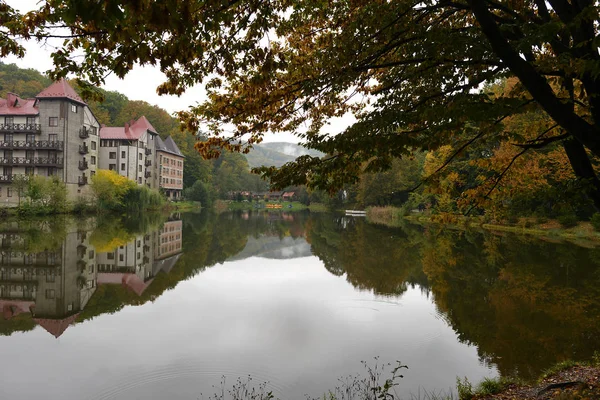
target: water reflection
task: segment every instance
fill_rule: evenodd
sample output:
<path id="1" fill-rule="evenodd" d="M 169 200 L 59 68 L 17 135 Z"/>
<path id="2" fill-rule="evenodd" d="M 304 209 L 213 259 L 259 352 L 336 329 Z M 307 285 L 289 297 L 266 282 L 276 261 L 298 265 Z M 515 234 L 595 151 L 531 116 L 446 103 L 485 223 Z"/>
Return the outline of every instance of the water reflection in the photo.
<path id="1" fill-rule="evenodd" d="M 372 314 L 375 303 L 392 307 L 419 298 L 435 308 L 435 318 L 454 331 L 456 343 L 475 347 L 482 367 L 494 367 L 503 375 L 531 378 L 557 361 L 568 358 L 588 359 L 600 346 L 600 250 L 521 237 L 475 232 L 440 231 L 409 226 L 393 229 L 366 224 L 364 220 L 328 214 L 255 213 L 246 212 L 215 215 L 205 213 L 124 219 L 60 220 L 5 223 L 0 227 L 0 303 L 3 315 L 0 319 L 0 335 L 31 331 L 38 325 L 59 339 L 69 327 L 79 324 L 94 325 L 94 318 L 122 310 L 127 305 L 140 305 L 156 300 L 183 281 L 198 275 L 208 268 L 227 262 L 223 275 L 232 278 L 231 266 L 246 266 L 247 270 L 233 270 L 249 284 L 263 285 L 270 280 L 300 278 L 304 258 L 308 271 L 317 259 L 321 272 L 338 277 L 336 282 L 316 282 L 307 299 L 332 290 L 322 301 L 337 302 L 335 312 L 327 317 L 334 321 L 361 321 L 373 328 L 374 342 L 382 342 L 388 328 L 409 331 L 422 341 L 413 344 L 415 355 L 432 333 L 418 324 L 432 323 L 416 317 L 419 309 L 404 310 L 405 314 L 386 308 L 388 319 L 375 320 Z M 288 298 L 289 310 L 282 304 L 268 316 L 260 315 L 260 324 L 294 337 L 298 344 L 310 343 L 309 319 Z M 220 294 L 234 321 L 215 320 L 233 337 L 242 324 L 257 338 L 262 338 L 247 316 L 237 318 L 234 306 L 247 311 L 247 298 L 225 283 Z M 340 280 L 348 282 L 354 290 L 373 294 L 375 299 L 361 305 L 349 297 L 334 297 Z M 439 348 L 422 357 L 430 363 L 450 356 L 450 350 Z M 368 338 L 340 329 L 340 333 L 357 348 Z M 285 273 L 264 265 L 290 265 L 295 274 Z M 216 336 L 219 346 L 237 346 Z M 311 305 L 314 316 L 322 312 L 317 303 Z M 442 371 L 454 381 L 457 370 Z M 453 346 L 452 354 L 464 357 L 463 351 Z M 213 349 L 215 360 L 227 359 Z M 274 346 L 295 344 L 264 341 Z M 199 313 L 199 317 L 209 320 L 215 316 Z M 402 315 L 410 316 L 408 320 L 394 321 Z M 238 371 L 242 376 L 253 371 Z M 189 323 L 184 315 L 176 317 Z M 326 323 L 321 314 L 320 326 Z"/>
<path id="2" fill-rule="evenodd" d="M 31 330 L 38 324 L 55 337 L 60 337 L 71 324 L 84 319 L 79 317 L 97 291 L 102 291 L 104 285 L 116 285 L 117 288 L 141 296 L 160 272 L 168 274 L 180 257 L 182 249 L 182 222 L 179 215 L 172 215 L 159 224 L 160 228 L 147 233 L 136 230 L 127 230 L 124 220 L 110 219 L 74 221 L 68 218 L 57 220 L 52 224 L 44 222 L 37 226 L 34 222 L 16 222 L 5 224 L 1 227 L 0 280 L 0 305 L 3 313 L 2 334 L 9 334 L 16 330 Z"/>

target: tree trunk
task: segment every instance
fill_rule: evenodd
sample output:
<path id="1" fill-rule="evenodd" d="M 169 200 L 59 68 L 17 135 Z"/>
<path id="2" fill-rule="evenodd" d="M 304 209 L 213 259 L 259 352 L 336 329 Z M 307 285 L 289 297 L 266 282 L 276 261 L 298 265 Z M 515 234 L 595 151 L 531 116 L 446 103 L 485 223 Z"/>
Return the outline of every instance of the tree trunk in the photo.
<path id="1" fill-rule="evenodd" d="M 563 146 L 577 178 L 585 180 L 589 182 L 589 186 L 586 188 L 586 192 L 592 200 L 597 211 L 600 211 L 600 180 L 595 172 L 588 155 L 583 146 L 580 142 L 573 138 L 563 141 Z"/>

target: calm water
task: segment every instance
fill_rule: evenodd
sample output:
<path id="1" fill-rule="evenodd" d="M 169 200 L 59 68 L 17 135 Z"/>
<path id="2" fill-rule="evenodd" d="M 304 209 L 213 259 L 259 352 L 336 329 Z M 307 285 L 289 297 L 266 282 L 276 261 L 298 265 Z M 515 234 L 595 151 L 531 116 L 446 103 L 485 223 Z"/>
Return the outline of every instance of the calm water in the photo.
<path id="1" fill-rule="evenodd" d="M 421 390 L 450 391 L 458 375 L 476 382 L 487 376 L 508 375 L 530 379 L 557 361 L 568 358 L 588 359 L 600 346 L 600 250 L 517 237 L 415 228 L 390 229 L 366 224 L 364 220 L 325 214 L 226 214 L 218 215 L 200 214 L 74 221 L 66 219 L 0 224 L 0 358 L 0 399 L 203 399 L 216 392 L 224 375 L 228 387 L 239 377 L 252 376 L 254 382 L 264 382 L 280 399 L 303 399 L 307 395 L 318 397 L 338 384 L 339 377 L 366 373 L 361 361 L 374 365 L 399 360 L 408 367 L 397 391 L 406 397 Z"/>

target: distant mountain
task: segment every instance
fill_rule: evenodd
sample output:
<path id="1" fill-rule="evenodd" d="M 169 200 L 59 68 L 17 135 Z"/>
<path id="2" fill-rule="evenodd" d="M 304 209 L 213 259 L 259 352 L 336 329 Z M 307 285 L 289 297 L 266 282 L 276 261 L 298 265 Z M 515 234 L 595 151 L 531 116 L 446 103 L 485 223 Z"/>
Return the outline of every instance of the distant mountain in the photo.
<path id="1" fill-rule="evenodd" d="M 242 260 L 251 257 L 255 257 L 271 259 L 291 259 L 312 256 L 311 245 L 303 238 L 284 237 L 283 240 L 276 236 L 270 236 L 262 235 L 256 238 L 254 237 L 248 237 L 246 246 L 243 250 L 232 257 L 228 258 L 228 261 Z"/>
<path id="2" fill-rule="evenodd" d="M 316 150 L 308 149 L 297 144 L 285 142 L 274 142 L 270 143 L 262 143 L 254 146 L 254 148 L 249 153 L 245 155 L 249 163 L 250 167 L 269 166 L 274 166 L 279 167 L 286 163 L 294 160 L 301 155 L 309 155 L 317 157 L 322 157 L 324 154 Z"/>

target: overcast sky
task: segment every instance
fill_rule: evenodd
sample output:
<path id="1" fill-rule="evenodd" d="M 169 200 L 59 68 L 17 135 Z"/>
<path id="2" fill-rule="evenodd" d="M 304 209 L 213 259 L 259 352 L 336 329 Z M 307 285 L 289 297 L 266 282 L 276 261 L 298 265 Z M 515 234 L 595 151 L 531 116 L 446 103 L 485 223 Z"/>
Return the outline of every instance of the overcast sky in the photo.
<path id="1" fill-rule="evenodd" d="M 151 104 L 160 106 L 171 113 L 185 109 L 205 99 L 205 92 L 200 85 L 187 90 L 182 96 L 159 96 L 156 92 L 156 87 L 164 81 L 164 75 L 158 68 L 150 66 L 146 67 L 137 66 L 122 80 L 113 75 L 107 77 L 104 89 L 112 91 L 117 91 L 124 94 L 131 100 L 144 100 Z M 27 51 L 25 57 L 21 59 L 11 56 L 1 59 L 5 63 L 14 63 L 23 68 L 32 68 L 44 73 L 52 68 L 52 60 L 50 56 L 53 49 L 49 46 L 43 47 L 36 41 L 24 42 Z M 9 5 L 22 12 L 30 11 L 36 8 L 40 0 L 5 0 Z M 299 139 L 291 134 L 278 134 L 265 135 L 265 142 L 283 141 L 297 143 Z"/>

